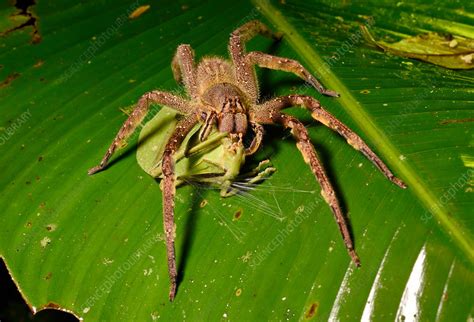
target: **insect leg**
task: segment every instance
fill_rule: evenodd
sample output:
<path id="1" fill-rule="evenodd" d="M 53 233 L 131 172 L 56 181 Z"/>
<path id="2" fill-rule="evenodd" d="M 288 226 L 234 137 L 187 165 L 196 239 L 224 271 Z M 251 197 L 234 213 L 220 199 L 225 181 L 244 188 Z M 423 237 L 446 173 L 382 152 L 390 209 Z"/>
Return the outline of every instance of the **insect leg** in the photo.
<path id="1" fill-rule="evenodd" d="M 160 104 L 167 106 L 174 109 L 183 114 L 188 114 L 193 109 L 186 100 L 170 93 L 158 91 L 154 91 L 144 94 L 139 100 L 136 107 L 124 123 L 116 135 L 112 143 L 103 157 L 99 165 L 89 169 L 88 174 L 91 175 L 104 169 L 107 165 L 109 160 L 117 148 L 120 148 L 133 133 L 135 130 L 141 123 L 148 111 L 151 103 Z"/>
<path id="2" fill-rule="evenodd" d="M 253 169 L 249 172 L 238 176 L 237 180 L 233 181 L 231 185 L 232 188 L 224 193 L 223 194 L 221 190 L 221 196 L 228 197 L 236 194 L 240 192 L 254 189 L 256 184 L 262 182 L 270 177 L 276 170 L 276 168 L 269 166 L 271 161 L 267 160 L 261 161 L 257 167 Z"/>

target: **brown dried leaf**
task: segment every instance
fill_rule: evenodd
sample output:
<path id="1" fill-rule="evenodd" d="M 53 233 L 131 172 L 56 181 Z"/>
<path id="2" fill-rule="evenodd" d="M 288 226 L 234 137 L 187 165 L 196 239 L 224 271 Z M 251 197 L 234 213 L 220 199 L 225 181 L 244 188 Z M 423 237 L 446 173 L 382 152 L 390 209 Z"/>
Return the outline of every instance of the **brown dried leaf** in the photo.
<path id="1" fill-rule="evenodd" d="M 438 34 L 434 32 L 426 33 L 406 38 L 394 43 L 390 43 L 375 40 L 373 36 L 365 26 L 361 26 L 364 36 L 366 40 L 380 48 L 397 56 L 419 59 L 436 65 L 451 69 L 470 69 L 474 68 L 473 60 L 474 56 L 474 40 L 458 36 Z"/>

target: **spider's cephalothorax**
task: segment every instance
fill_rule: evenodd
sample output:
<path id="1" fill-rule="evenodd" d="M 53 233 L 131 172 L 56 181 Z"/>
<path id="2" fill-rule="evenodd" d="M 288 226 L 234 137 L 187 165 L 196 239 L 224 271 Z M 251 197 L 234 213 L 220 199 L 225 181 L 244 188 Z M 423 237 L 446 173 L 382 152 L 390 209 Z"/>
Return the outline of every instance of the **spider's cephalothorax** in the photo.
<path id="1" fill-rule="evenodd" d="M 275 39 L 281 38 L 259 21 L 250 21 L 233 32 L 230 37 L 229 46 L 230 60 L 214 57 L 204 58 L 196 67 L 194 63 L 194 53 L 189 45 L 179 45 L 172 62 L 172 68 L 175 79 L 184 84 L 189 97 L 185 98 L 161 91 L 154 91 L 144 94 L 139 100 L 136 107 L 119 131 L 99 165 L 89 170 L 90 175 L 105 168 L 114 151 L 124 143 L 139 125 L 147 113 L 152 102 L 172 108 L 182 115 L 166 145 L 160 160 L 163 196 L 163 213 L 170 281 L 170 301 L 175 297 L 177 284 L 177 274 L 174 244 L 174 199 L 177 180 L 174 168 L 176 152 L 187 135 L 199 123 L 201 127 L 199 137 L 201 141 L 206 141 L 214 128 L 226 134 L 221 143 L 231 162 L 224 162 L 224 173 L 220 176 L 222 185 L 226 185 L 236 178 L 245 155 L 252 155 L 261 145 L 263 134 L 263 124 L 278 124 L 290 130 L 296 141 L 297 147 L 321 186 L 321 193 L 334 215 L 346 247 L 353 262 L 359 267 L 360 262 L 353 245 L 346 221 L 333 188 L 311 142 L 306 127 L 296 118 L 281 111 L 286 108 L 298 106 L 308 109 L 314 119 L 337 132 L 346 139 L 348 143 L 361 152 L 390 180 L 401 188 L 406 188 L 405 184 L 393 174 L 383 162 L 358 135 L 323 108 L 317 100 L 310 96 L 296 94 L 278 97 L 264 102 L 259 101 L 258 85 L 254 70 L 254 64 L 260 67 L 291 72 L 303 79 L 325 96 L 339 96 L 336 92 L 324 88 L 298 61 L 266 54 L 262 52 L 245 52 L 245 43 L 258 34 Z M 250 128 L 255 136 L 250 146 L 243 148 L 242 138 Z"/>
<path id="2" fill-rule="evenodd" d="M 230 83 L 218 83 L 209 88 L 202 96 L 202 102 L 205 107 L 209 108 L 209 112 L 204 112 L 202 116 L 205 124 L 205 128 L 209 128 L 213 125 L 213 121 L 217 122 L 217 127 L 220 132 L 227 132 L 232 136 L 241 137 L 246 133 L 248 124 L 246 101 L 245 96 L 238 87 Z M 202 141 L 207 137 L 201 137 Z"/>

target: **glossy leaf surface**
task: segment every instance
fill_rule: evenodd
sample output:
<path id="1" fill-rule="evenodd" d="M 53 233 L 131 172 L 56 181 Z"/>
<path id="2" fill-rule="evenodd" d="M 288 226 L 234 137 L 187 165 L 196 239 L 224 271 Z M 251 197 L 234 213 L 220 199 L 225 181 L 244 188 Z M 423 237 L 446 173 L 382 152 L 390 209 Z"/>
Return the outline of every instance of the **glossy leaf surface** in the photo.
<path id="1" fill-rule="evenodd" d="M 364 4 L 292 1 L 276 2 L 157 2 L 135 20 L 127 17 L 141 3 L 125 1 L 82 2 L 40 1 L 34 7 L 42 42 L 32 45 L 31 27 L 22 28 L 0 39 L 0 78 L 7 81 L 0 89 L 0 163 L 3 173 L 0 179 L 0 252 L 20 290 L 34 310 L 57 306 L 87 320 L 139 321 L 154 320 L 267 320 L 331 319 L 414 320 L 466 321 L 473 316 L 473 188 L 472 178 L 474 98 L 472 71 L 451 71 L 426 63 L 385 54 L 365 44 L 358 24 L 362 23 L 383 34 L 408 36 L 426 31 L 449 32 L 474 39 L 472 12 L 467 11 L 468 3 L 423 2 L 413 4 L 376 1 Z M 187 186 L 178 189 L 176 209 L 178 263 L 181 279 L 176 300 L 169 304 L 165 248 L 162 240 L 161 193 L 158 184 L 139 167 L 135 158 L 137 135 L 105 171 L 89 178 L 86 170 L 98 162 L 126 117 L 119 109 L 134 103 L 144 92 L 157 88 L 173 91 L 177 89 L 169 65 L 177 44 L 190 43 L 198 55 L 225 55 L 229 33 L 246 21 L 259 18 L 285 34 L 279 45 L 258 37 L 247 47 L 301 60 L 328 87 L 341 93 L 340 99 L 324 98 L 291 75 L 274 71 L 258 71 L 263 98 L 297 92 L 318 97 L 326 108 L 362 136 L 410 187 L 404 191 L 391 184 L 360 154 L 335 133 L 310 119 L 309 113 L 294 108 L 290 112 L 304 120 L 350 220 L 362 268 L 353 268 L 327 204 L 321 200 L 319 186 L 286 131 L 269 126 L 263 148 L 247 166 L 269 157 L 278 171 L 268 180 L 246 194 L 221 200 L 218 191 Z M 2 4 L 0 16 L 8 16 L 12 10 Z"/>

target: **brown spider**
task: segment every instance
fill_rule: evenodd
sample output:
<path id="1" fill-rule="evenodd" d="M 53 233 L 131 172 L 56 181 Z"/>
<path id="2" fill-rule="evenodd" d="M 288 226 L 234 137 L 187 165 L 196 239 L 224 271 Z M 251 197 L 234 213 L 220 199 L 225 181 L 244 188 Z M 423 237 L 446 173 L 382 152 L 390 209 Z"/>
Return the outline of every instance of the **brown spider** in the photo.
<path id="1" fill-rule="evenodd" d="M 360 262 L 353 245 L 346 221 L 333 188 L 311 142 L 306 128 L 299 120 L 292 116 L 282 113 L 281 110 L 293 106 L 300 106 L 309 110 L 313 118 L 342 135 L 356 150 L 360 150 L 386 177 L 401 188 L 406 188 L 405 184 L 393 175 L 388 168 L 360 137 L 323 108 L 317 100 L 309 96 L 296 94 L 278 97 L 265 102 L 259 102 L 259 93 L 254 66 L 290 72 L 295 74 L 310 84 L 322 94 L 335 97 L 340 96 L 335 92 L 324 88 L 298 61 L 269 55 L 262 52 L 245 52 L 245 43 L 258 34 L 275 39 L 281 38 L 260 21 L 250 21 L 231 33 L 229 44 L 230 60 L 217 57 L 204 57 L 196 67 L 194 63 L 194 54 L 190 45 L 185 44 L 179 45 L 172 61 L 172 68 L 175 80 L 183 83 L 190 97 L 186 99 L 164 91 L 154 91 L 144 94 L 139 100 L 136 107 L 121 128 L 98 166 L 92 168 L 87 172 L 91 175 L 105 168 L 114 151 L 126 141 L 140 124 L 147 113 L 151 103 L 160 104 L 174 109 L 182 116 L 166 146 L 161 159 L 162 175 L 164 229 L 166 240 L 170 286 L 169 299 L 173 300 L 176 294 L 177 276 L 174 243 L 174 203 L 176 180 L 174 169 L 174 155 L 181 143 L 196 124 L 201 123 L 200 140 L 204 141 L 216 125 L 219 132 L 227 133 L 231 143 L 227 145 L 228 153 L 243 149 L 243 137 L 250 127 L 254 133 L 254 138 L 249 147 L 245 148 L 245 155 L 251 155 L 260 147 L 264 131 L 262 124 L 279 124 L 289 129 L 296 140 L 297 146 L 322 188 L 321 193 L 333 212 L 346 247 L 353 262 L 359 267 Z"/>

